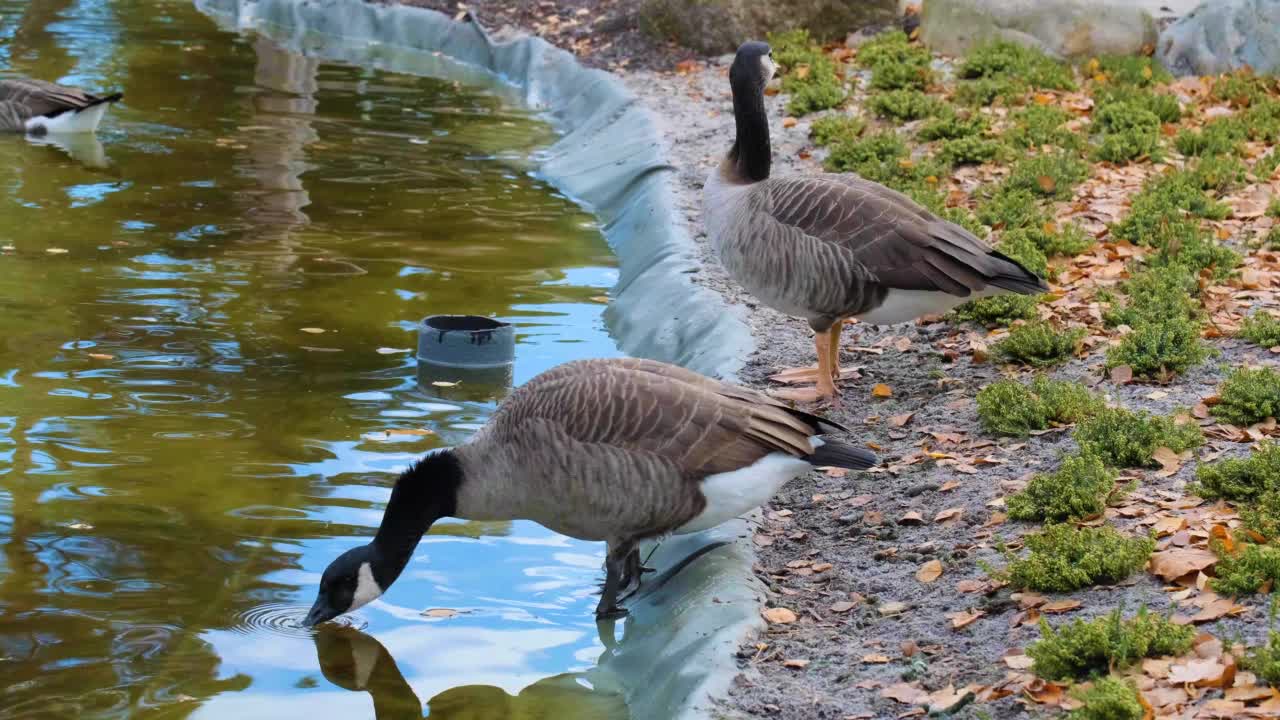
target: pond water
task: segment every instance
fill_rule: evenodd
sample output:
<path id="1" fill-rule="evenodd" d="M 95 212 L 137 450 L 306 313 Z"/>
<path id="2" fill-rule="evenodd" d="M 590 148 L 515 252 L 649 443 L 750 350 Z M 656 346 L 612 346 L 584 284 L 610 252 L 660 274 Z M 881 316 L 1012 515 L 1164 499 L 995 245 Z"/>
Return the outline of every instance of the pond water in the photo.
<path id="1" fill-rule="evenodd" d="M 603 548 L 556 535 L 531 523 L 442 523 L 433 528 L 394 590 L 341 627 L 315 635 L 297 628 L 328 560 L 372 535 L 396 472 L 425 450 L 464 441 L 495 408 L 491 394 L 418 384 L 412 352 L 417 320 L 434 313 L 470 313 L 507 319 L 519 328 L 514 384 L 567 359 L 618 354 L 604 326 L 600 299 L 617 280 L 613 259 L 591 217 L 530 174 L 531 156 L 555 138 L 548 125 L 477 87 L 318 62 L 254 37 L 224 33 L 185 0 L 0 0 L 0 70 L 126 94 L 93 139 L 66 146 L 0 136 L 0 679 L 0 717 L 342 717 L 625 717 L 618 699 L 585 676 L 603 650 L 591 612 Z"/>

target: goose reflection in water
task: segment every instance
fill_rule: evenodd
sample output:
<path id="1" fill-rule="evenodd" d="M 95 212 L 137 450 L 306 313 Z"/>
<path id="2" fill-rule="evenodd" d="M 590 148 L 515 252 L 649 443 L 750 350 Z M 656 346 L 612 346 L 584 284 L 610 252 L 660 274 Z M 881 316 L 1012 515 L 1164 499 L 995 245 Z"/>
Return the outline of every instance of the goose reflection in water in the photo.
<path id="1" fill-rule="evenodd" d="M 585 673 L 565 673 L 546 678 L 527 686 L 514 696 L 497 687 L 485 685 L 470 685 L 451 688 L 436 695 L 426 703 L 427 714 L 432 720 L 558 720 L 568 718 L 579 720 L 624 720 L 630 716 L 621 694 L 592 689 L 585 684 Z M 314 638 L 319 664 L 325 678 L 334 685 L 355 692 L 367 692 L 373 697 L 374 716 L 379 720 L 421 719 L 424 715 L 422 702 L 401 673 L 393 657 L 379 641 L 369 635 L 350 627 L 328 624 L 318 627 Z"/>

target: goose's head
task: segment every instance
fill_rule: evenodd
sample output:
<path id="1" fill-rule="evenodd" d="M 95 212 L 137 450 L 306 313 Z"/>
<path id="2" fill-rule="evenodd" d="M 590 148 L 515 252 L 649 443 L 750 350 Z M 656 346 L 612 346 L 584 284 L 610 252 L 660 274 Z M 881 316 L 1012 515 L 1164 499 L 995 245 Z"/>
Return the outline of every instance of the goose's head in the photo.
<path id="1" fill-rule="evenodd" d="M 348 550 L 331 562 L 323 573 L 317 597 L 304 623 L 313 626 L 362 607 L 384 594 L 402 573 L 424 533 L 439 519 L 456 513 L 458 487 L 463 482 L 462 467 L 453 450 L 440 450 L 423 457 L 400 475 L 388 500 L 381 523 L 371 543 Z"/>
<path id="2" fill-rule="evenodd" d="M 773 60 L 771 48 L 767 43 L 759 41 L 749 41 L 742 44 L 737 51 L 730 69 L 730 80 L 733 85 L 740 85 L 744 84 L 757 88 L 762 91 L 775 74 L 776 66 Z"/>
<path id="3" fill-rule="evenodd" d="M 331 562 L 322 575 L 317 597 L 303 624 L 312 626 L 356 610 L 381 596 L 385 590 L 376 579 L 374 569 L 382 566 L 379 554 L 372 543 L 348 550 Z"/>

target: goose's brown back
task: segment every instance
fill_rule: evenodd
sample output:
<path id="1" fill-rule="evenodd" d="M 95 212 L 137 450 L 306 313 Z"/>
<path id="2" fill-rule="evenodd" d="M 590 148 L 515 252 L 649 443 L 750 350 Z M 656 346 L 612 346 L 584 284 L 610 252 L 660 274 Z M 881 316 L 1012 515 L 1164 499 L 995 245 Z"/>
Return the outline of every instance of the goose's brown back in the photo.
<path id="1" fill-rule="evenodd" d="M 33 117 L 82 110 L 105 100 L 77 88 L 64 86 L 45 81 L 25 78 L 0 79 L 0 130 L 11 131 L 23 130 L 26 120 Z"/>
<path id="2" fill-rule="evenodd" d="M 714 380 L 671 365 L 641 359 L 577 360 L 544 373 L 515 391 L 473 441 L 458 449 L 467 479 L 459 490 L 458 515 L 478 519 L 527 518 L 570 536 L 593 540 L 649 537 L 671 531 L 700 513 L 705 502 L 697 486 L 708 475 L 741 469 L 776 451 L 802 457 L 814 451 L 808 437 L 826 431 L 817 418 L 785 407 L 762 394 Z"/>
<path id="3" fill-rule="evenodd" d="M 862 315 L 878 307 L 892 289 L 935 292 L 963 298 L 993 287 L 1016 292 L 1041 292 L 1048 289 L 1040 279 L 956 224 L 941 219 L 906 196 L 855 175 L 835 175 L 772 178 L 748 185 L 717 178 L 718 169 L 709 181 L 706 202 L 709 232 L 725 267 L 747 289 L 768 304 L 784 312 L 809 319 L 815 329 L 823 329 L 839 318 Z"/>

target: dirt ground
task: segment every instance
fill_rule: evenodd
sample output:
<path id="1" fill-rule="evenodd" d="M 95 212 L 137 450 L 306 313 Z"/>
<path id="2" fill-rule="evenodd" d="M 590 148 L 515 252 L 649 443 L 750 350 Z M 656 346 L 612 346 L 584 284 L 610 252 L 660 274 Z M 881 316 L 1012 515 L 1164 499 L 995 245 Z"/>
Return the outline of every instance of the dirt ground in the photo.
<path id="1" fill-rule="evenodd" d="M 854 325 L 845 328 L 841 363 L 853 373 L 842 383 L 842 402 L 823 411 L 877 449 L 884 465 L 872 473 L 840 477 L 815 473 L 788 486 L 768 507 L 754 538 L 759 554 L 756 572 L 770 589 L 769 607 L 792 610 L 796 621 L 773 624 L 738 650 L 740 674 L 720 709 L 724 716 L 843 720 L 924 716 L 928 705 L 909 691 L 932 693 L 969 686 L 980 699 L 951 709 L 949 717 L 1026 718 L 1059 714 L 1031 699 L 1038 687 L 1027 673 L 1020 651 L 1039 636 L 1036 605 L 1046 599 L 993 586 L 986 568 L 1005 565 L 997 547 L 1041 526 L 1003 520 L 1003 499 L 1036 472 L 1053 470 L 1060 456 L 1075 449 L 1069 428 L 1021 440 L 992 437 L 979 429 L 974 396 L 984 385 L 1014 371 L 975 357 L 970 342 L 987 334 L 982 328 L 937 321 L 889 328 Z M 672 162 L 680 169 L 674 191 L 704 263 L 694 278 L 747 309 L 758 347 L 741 374 L 744 383 L 773 391 L 785 389 L 768 376 L 815 361 L 812 334 L 805 323 L 760 306 L 725 276 L 706 241 L 701 220 L 701 189 L 705 176 L 726 151 L 733 127 L 726 58 L 703 58 L 670 46 L 657 46 L 638 34 L 628 3 L 558 0 L 547 2 L 482 0 L 466 3 L 488 27 L 528 28 L 582 56 L 587 63 L 616 70 L 664 126 Z M 1222 354 L 1164 385 L 1116 384 L 1104 372 L 1104 346 L 1054 369 L 1053 377 L 1082 381 L 1118 405 L 1167 415 L 1194 406 L 1214 389 L 1232 366 L 1275 363 L 1269 351 L 1221 336 L 1210 342 Z M 1140 571 L 1121 584 L 1070 593 L 1059 614 L 1043 613 L 1054 622 L 1094 617 L 1120 607 L 1197 614 L 1196 594 L 1174 593 L 1155 575 Z M 1214 511 L 1207 503 L 1185 507 L 1182 499 L 1197 462 L 1187 462 L 1177 472 L 1125 471 L 1138 485 L 1127 502 L 1106 515 L 1123 532 L 1145 532 L 1161 513 L 1181 514 L 1193 523 Z M 767 97 L 776 175 L 820 172 L 823 153 L 809 139 L 810 116 L 784 128 L 784 95 Z M 1266 597 L 1241 598 L 1242 613 L 1198 625 L 1219 638 L 1254 644 L 1267 637 Z M 1199 460 L 1247 454 L 1249 444 L 1211 437 L 1198 452 Z M 941 562 L 941 576 L 925 582 L 917 574 L 933 559 Z M 417 4 L 457 13 L 456 1 L 411 0 Z M 891 397 L 875 397 L 871 389 L 880 382 L 890 387 Z M 1223 697 L 1212 690 L 1202 700 Z"/>

